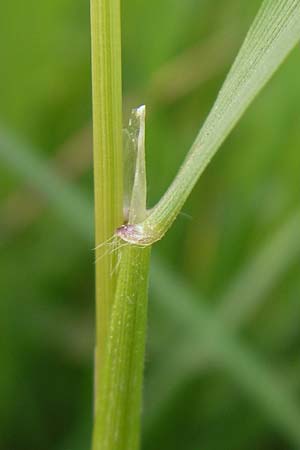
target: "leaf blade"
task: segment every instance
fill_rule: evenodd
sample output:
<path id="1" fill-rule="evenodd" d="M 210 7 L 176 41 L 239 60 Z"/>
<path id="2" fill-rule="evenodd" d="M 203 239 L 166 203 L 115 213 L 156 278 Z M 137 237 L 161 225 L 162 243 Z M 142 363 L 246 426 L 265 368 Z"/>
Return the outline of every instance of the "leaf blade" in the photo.
<path id="1" fill-rule="evenodd" d="M 250 29 L 231 69 L 203 126 L 197 136 L 185 160 L 173 182 L 161 199 L 142 223 L 137 224 L 136 228 L 128 236 L 124 235 L 123 239 L 133 243 L 144 245 L 150 245 L 161 239 L 174 221 L 199 178 L 215 154 L 251 103 L 300 39 L 300 0 L 265 0 L 262 5 Z"/>

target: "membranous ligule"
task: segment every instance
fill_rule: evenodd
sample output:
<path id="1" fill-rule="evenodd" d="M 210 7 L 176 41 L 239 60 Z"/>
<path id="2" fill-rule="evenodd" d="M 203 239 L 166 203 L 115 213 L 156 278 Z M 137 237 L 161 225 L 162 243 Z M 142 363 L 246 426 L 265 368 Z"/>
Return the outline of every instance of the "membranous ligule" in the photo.
<path id="1" fill-rule="evenodd" d="M 124 171 L 123 175 L 124 185 L 124 218 L 125 223 L 133 224 L 138 223 L 144 220 L 146 216 L 146 180 L 145 157 L 145 115 L 146 107 L 143 105 L 138 108 L 132 110 L 128 126 L 123 133 L 123 163 Z"/>

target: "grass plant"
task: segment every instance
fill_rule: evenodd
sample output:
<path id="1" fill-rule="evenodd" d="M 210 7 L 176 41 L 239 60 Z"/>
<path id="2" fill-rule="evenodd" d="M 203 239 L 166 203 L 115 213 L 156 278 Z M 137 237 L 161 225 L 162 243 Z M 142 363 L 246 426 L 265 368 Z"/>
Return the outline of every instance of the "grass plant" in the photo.
<path id="1" fill-rule="evenodd" d="M 238 0 L 225 1 L 216 9 L 211 2 L 183 2 L 179 0 L 136 4 L 130 1 L 123 7 L 125 63 L 124 110 L 149 100 L 148 144 L 149 203 L 153 205 L 166 180 L 175 171 L 180 152 L 198 128 L 197 117 L 206 114 L 233 53 L 243 39 L 239 35 L 259 4 L 263 3 L 209 115 L 169 190 L 153 208 L 146 210 L 145 108 L 134 111 L 126 142 L 122 146 L 121 17 L 119 0 L 91 0 L 92 36 L 95 206 L 92 201 L 90 114 L 85 106 L 89 99 L 88 22 L 86 3 L 44 2 L 38 5 L 31 0 L 18 12 L 13 5 L 3 4 L 3 55 L 16 54 L 15 36 L 35 17 L 45 14 L 41 47 L 36 46 L 36 28 L 27 26 L 24 54 L 3 66 L 1 111 L 3 115 L 0 132 L 1 186 L 1 290 L 3 301 L 0 305 L 2 371 L 0 378 L 0 449 L 42 448 L 46 450 L 89 449 L 91 424 L 94 420 L 93 450 L 180 449 L 234 450 L 299 448 L 299 286 L 300 225 L 298 173 L 299 169 L 298 79 L 299 65 L 296 52 L 224 146 L 224 151 L 205 173 L 186 206 L 193 219 L 188 221 L 182 216 L 159 245 L 151 245 L 166 234 L 204 169 L 242 114 L 299 39 L 299 0 L 274 0 L 246 2 L 240 15 Z M 92 277 L 91 266 L 96 261 L 96 330 L 94 415 L 91 408 L 91 380 L 93 345 Z M 149 277 L 150 315 L 144 399 L 142 408 L 143 373 L 147 325 Z M 156 29 L 160 29 L 159 46 L 152 45 Z M 70 139 L 68 159 L 65 154 L 65 140 Z M 129 171 L 124 149 L 129 144 Z M 47 76 L 44 88 L 40 68 Z M 10 10 L 15 20 L 6 20 Z M 85 137 L 78 139 L 79 126 Z M 96 240 L 93 234 L 94 209 Z M 141 437 L 141 410 L 144 430 Z M 46 69 L 43 57 L 51 63 Z"/>
<path id="2" fill-rule="evenodd" d="M 122 198 L 121 194 L 121 100 L 120 5 L 119 0 L 93 0 L 91 4 L 94 124 L 96 244 L 101 243 L 101 251 L 107 252 L 105 242 L 115 235 L 115 239 L 126 243 L 118 245 L 114 252 L 104 253 L 97 262 L 96 293 L 97 319 L 95 423 L 93 445 L 93 450 L 136 450 L 139 445 L 142 376 L 143 368 L 146 322 L 147 286 L 150 251 L 151 246 L 163 237 L 174 221 L 203 171 L 220 146 L 247 108 L 288 54 L 300 39 L 300 0 L 265 0 L 262 5 L 251 27 L 213 107 L 175 179 L 162 198 L 150 211 L 142 215 L 132 212 L 127 221 L 121 219 Z M 247 376 L 250 365 L 245 360 L 241 365 L 244 369 L 243 374 Z M 113 270 L 112 258 L 119 258 L 118 270 Z M 134 178 L 139 179 L 141 170 L 137 161 Z M 138 196 L 140 185 L 133 186 L 132 197 Z M 233 361 L 231 355 L 224 354 L 227 362 Z M 285 409 L 284 405 L 279 401 L 277 410 Z M 288 419 L 287 426 L 293 423 Z"/>

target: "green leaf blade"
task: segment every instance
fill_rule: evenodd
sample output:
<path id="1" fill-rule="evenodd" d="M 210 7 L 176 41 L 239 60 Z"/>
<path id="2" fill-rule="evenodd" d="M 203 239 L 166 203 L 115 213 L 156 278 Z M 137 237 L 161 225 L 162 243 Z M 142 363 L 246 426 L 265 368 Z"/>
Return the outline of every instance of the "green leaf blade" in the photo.
<path id="1" fill-rule="evenodd" d="M 152 210 L 146 220 L 136 226 L 136 230 L 131 230 L 130 235 L 122 237 L 129 242 L 145 245 L 149 245 L 158 240 L 162 237 L 174 221 L 197 181 L 223 142 L 237 123 L 250 104 L 268 81 L 300 39 L 300 0 L 265 0 L 247 35 L 245 40 L 209 114 L 182 166 L 170 187 L 162 198 Z"/>

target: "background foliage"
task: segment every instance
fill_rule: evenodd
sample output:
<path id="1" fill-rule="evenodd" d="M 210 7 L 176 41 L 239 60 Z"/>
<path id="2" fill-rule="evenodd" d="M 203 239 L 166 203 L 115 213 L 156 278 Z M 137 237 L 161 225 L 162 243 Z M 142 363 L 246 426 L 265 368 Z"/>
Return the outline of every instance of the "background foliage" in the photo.
<path id="1" fill-rule="evenodd" d="M 163 241 L 155 246 L 150 292 L 150 306 L 145 388 L 143 449 L 214 450 L 291 449 L 300 447 L 299 361 L 300 229 L 299 183 L 300 155 L 300 120 L 299 51 L 298 47 L 247 113 L 202 177 L 179 219 Z M 0 315 L 0 450 L 83 450 L 90 446 L 92 407 L 93 280 L 90 48 L 88 3 L 83 1 L 57 0 L 39 2 L 28 0 L 25 4 L 3 3 L 0 19 L 1 85 L 0 124 L 0 280 L 1 292 Z M 227 71 L 258 8 L 260 1 L 223 0 L 216 3 L 205 0 L 168 0 L 137 3 L 130 0 L 123 2 L 123 46 L 124 118 L 137 105 L 147 103 L 147 143 L 149 206 L 154 204 L 170 182 L 208 111 Z"/>

